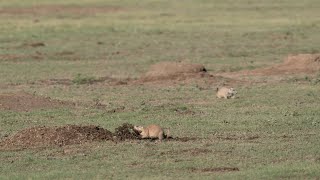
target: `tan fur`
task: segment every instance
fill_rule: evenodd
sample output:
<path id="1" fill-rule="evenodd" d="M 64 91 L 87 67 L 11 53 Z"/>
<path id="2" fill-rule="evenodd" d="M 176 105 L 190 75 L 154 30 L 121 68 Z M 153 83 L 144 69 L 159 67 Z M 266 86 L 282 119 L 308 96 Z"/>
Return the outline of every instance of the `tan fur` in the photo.
<path id="1" fill-rule="evenodd" d="M 237 92 L 234 88 L 230 88 L 222 87 L 221 88 L 217 88 L 217 92 L 216 94 L 217 98 L 223 98 L 227 99 L 231 98 L 235 98 L 235 96 L 237 93 Z"/>
<path id="2" fill-rule="evenodd" d="M 134 126 L 134 130 L 138 131 L 143 139 L 145 138 L 149 138 L 158 139 L 161 141 L 165 138 L 169 137 L 170 130 L 169 132 L 169 129 L 167 133 L 163 132 L 165 131 L 158 125 L 153 124 L 146 127 L 140 126 Z"/>

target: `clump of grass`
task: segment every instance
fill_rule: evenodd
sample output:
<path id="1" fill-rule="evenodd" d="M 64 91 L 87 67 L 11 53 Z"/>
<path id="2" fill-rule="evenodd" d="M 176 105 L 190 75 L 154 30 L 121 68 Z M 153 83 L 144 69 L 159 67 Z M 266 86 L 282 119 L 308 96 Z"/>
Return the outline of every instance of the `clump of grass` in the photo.
<path id="1" fill-rule="evenodd" d="M 94 76 L 89 76 L 83 75 L 80 73 L 78 73 L 74 79 L 71 81 L 75 84 L 79 84 L 77 85 L 82 84 L 90 84 L 97 81 L 97 78 L 93 77 Z"/>

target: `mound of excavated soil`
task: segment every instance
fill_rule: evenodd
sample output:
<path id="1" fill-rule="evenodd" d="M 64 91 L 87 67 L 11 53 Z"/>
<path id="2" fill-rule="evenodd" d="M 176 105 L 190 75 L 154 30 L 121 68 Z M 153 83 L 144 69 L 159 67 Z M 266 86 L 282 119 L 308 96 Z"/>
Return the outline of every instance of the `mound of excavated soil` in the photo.
<path id="1" fill-rule="evenodd" d="M 312 72 L 319 71 L 320 69 L 320 54 L 300 54 L 298 55 L 289 55 L 285 60 L 283 64 L 278 66 L 279 69 L 290 70 L 296 71 L 295 70 L 299 71 L 299 70 L 307 72 Z"/>
<path id="2" fill-rule="evenodd" d="M 54 145 L 62 146 L 66 145 L 77 144 L 81 144 L 85 142 L 99 141 L 106 140 L 113 140 L 113 135 L 111 132 L 100 127 L 91 125 L 89 126 L 67 125 L 68 126 L 56 127 L 34 127 L 22 130 L 12 136 L 7 138 L 3 141 L 0 144 L 5 147 L 40 147 Z"/>
<path id="3" fill-rule="evenodd" d="M 117 140 L 121 140 L 122 141 L 128 139 L 141 139 L 139 134 L 140 133 L 134 130 L 134 126 L 132 124 L 124 123 L 123 125 L 118 127 L 118 128 L 115 129 L 115 133 L 114 134 L 116 138 L 117 136 Z"/>
<path id="4" fill-rule="evenodd" d="M 312 73 L 319 72 L 320 68 L 320 54 L 301 54 L 297 55 L 290 55 L 286 58 L 282 64 L 276 65 L 271 67 L 258 69 L 250 71 L 245 72 L 245 74 L 260 75 L 271 75 L 284 74 L 305 73 Z"/>
<path id="5" fill-rule="evenodd" d="M 151 66 L 148 72 L 140 78 L 140 80 L 145 81 L 169 80 L 178 79 L 183 79 L 195 77 L 198 77 L 206 73 L 206 70 L 204 66 L 200 64 L 193 64 L 181 62 L 162 62 Z"/>
<path id="6" fill-rule="evenodd" d="M 71 106 L 73 104 L 72 103 L 56 100 L 46 97 L 37 96 L 26 93 L 17 93 L 15 94 L 10 93 L 6 94 L 0 94 L 0 110 L 24 111 L 29 111 L 35 109 L 40 109 L 55 108 L 67 106 Z"/>
<path id="7" fill-rule="evenodd" d="M 62 146 L 76 144 L 80 144 L 88 142 L 99 141 L 123 141 L 127 140 L 140 139 L 139 133 L 133 130 L 133 125 L 125 123 L 121 126 L 115 129 L 115 133 L 110 132 L 109 130 L 102 128 L 98 126 L 90 125 L 86 126 L 74 125 L 70 125 L 58 127 L 34 127 L 22 130 L 11 136 L 6 138 L 0 143 L 0 147 L 9 148 L 26 148 L 35 147 L 58 146 Z"/>
<path id="8" fill-rule="evenodd" d="M 134 130 L 132 124 L 125 123 L 120 126 L 116 128 L 114 133 L 113 133 L 106 129 L 102 128 L 98 126 L 90 125 L 85 126 L 77 125 L 72 125 L 48 127 L 33 127 L 22 130 L 11 136 L 9 136 L 0 141 L 0 149 L 4 149 L 8 150 L 12 149 L 31 148 L 40 147 L 57 146 L 61 146 L 77 144 L 81 144 L 89 142 L 100 141 L 108 141 L 119 142 L 127 140 L 142 140 L 138 132 Z M 194 141 L 198 138 L 182 137 L 183 138 L 176 137 L 174 138 L 170 137 L 165 140 L 172 141 L 177 141 L 181 142 Z"/>

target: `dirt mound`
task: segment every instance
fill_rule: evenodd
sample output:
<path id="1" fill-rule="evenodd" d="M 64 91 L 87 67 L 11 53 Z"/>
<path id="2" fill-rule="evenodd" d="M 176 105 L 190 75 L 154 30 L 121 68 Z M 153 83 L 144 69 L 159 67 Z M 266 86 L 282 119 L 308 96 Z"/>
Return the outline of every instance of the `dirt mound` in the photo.
<path id="1" fill-rule="evenodd" d="M 288 70 L 292 70 L 293 72 L 297 71 L 308 72 L 312 72 L 319 71 L 320 69 L 320 54 L 300 54 L 298 55 L 289 55 L 285 60 L 283 64 L 278 66 L 279 69 Z"/>
<path id="2" fill-rule="evenodd" d="M 117 138 L 117 140 L 121 140 L 122 141 L 128 139 L 141 139 L 139 135 L 139 132 L 138 132 L 134 130 L 134 126 L 132 124 L 124 123 L 123 125 L 115 129 L 115 133 L 114 134 Z"/>
<path id="3" fill-rule="evenodd" d="M 0 94 L 0 110 L 24 111 L 29 111 L 35 109 L 39 109 L 56 108 L 65 106 L 69 106 L 73 105 L 72 103 L 63 101 L 55 100 L 48 97 L 44 97 L 32 95 L 27 93 L 22 92 L 20 93 L 13 94 L 13 93 L 4 94 Z"/>
<path id="4" fill-rule="evenodd" d="M 22 130 L 0 142 L 0 147 L 9 148 L 26 148 L 35 147 L 58 146 L 62 146 L 76 144 L 82 144 L 87 142 L 100 141 L 113 141 L 117 142 L 120 141 L 140 139 L 139 133 L 133 130 L 133 124 L 124 123 L 124 124 L 115 129 L 115 134 L 106 129 L 102 128 L 98 126 L 90 125 L 85 126 L 75 125 L 69 125 L 57 127 L 34 127 Z"/>
<path id="5" fill-rule="evenodd" d="M 285 74 L 306 73 L 312 73 L 319 72 L 320 68 L 320 54 L 301 54 L 297 55 L 290 55 L 286 58 L 282 64 L 277 65 L 270 67 L 252 70 L 253 71 L 245 71 L 242 73 L 249 75 L 274 75 Z"/>
<path id="6" fill-rule="evenodd" d="M 125 123 L 120 126 L 116 128 L 114 133 L 113 133 L 106 129 L 102 128 L 98 126 L 90 125 L 83 126 L 79 125 L 71 125 L 61 126 L 47 127 L 43 126 L 39 127 L 33 127 L 22 130 L 11 136 L 4 138 L 0 143 L 0 149 L 4 149 L 8 150 L 12 149 L 31 148 L 39 147 L 58 146 L 63 146 L 77 144 L 81 144 L 89 142 L 100 141 L 106 141 L 121 142 L 127 140 L 142 140 L 138 132 L 134 130 L 132 124 Z M 184 137 L 180 138 L 178 137 L 172 138 L 172 137 L 165 140 L 170 141 L 178 141 L 182 142 L 193 141 L 197 140 L 197 138 L 192 138 Z M 147 141 L 155 141 L 152 139 L 144 139 Z"/>
<path id="7" fill-rule="evenodd" d="M 139 79 L 142 81 L 150 81 L 165 80 L 180 79 L 184 79 L 194 77 L 200 77 L 205 75 L 206 71 L 205 67 L 203 65 L 199 64 L 193 64 L 181 62 L 162 62 L 151 66 L 148 72 Z"/>
<path id="8" fill-rule="evenodd" d="M 75 144 L 80 144 L 86 142 L 98 141 L 107 140 L 113 140 L 113 135 L 111 132 L 100 127 L 91 125 L 89 126 L 67 125 L 68 126 L 56 127 L 34 127 L 20 131 L 14 135 L 4 140 L 1 145 L 5 147 L 39 147 L 56 145 L 61 146 Z"/>

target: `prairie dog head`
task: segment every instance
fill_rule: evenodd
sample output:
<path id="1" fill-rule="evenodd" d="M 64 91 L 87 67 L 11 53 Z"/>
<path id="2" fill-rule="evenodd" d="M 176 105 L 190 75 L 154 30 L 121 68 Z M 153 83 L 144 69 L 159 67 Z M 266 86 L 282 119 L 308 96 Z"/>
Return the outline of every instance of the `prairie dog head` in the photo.
<path id="1" fill-rule="evenodd" d="M 133 129 L 140 133 L 144 130 L 144 127 L 142 126 L 134 126 L 134 128 Z"/>
<path id="2" fill-rule="evenodd" d="M 229 88 L 228 93 L 228 94 L 233 96 L 237 94 L 237 91 L 233 88 Z"/>

